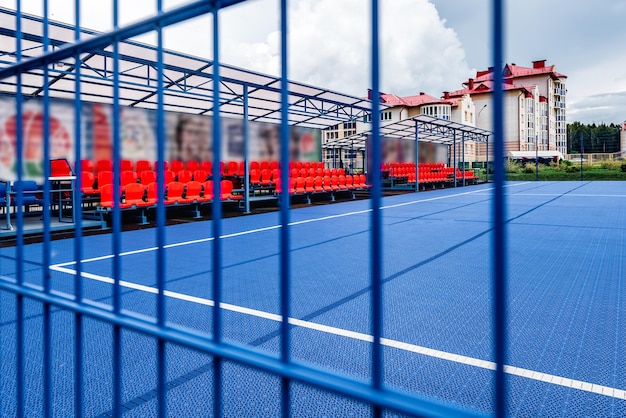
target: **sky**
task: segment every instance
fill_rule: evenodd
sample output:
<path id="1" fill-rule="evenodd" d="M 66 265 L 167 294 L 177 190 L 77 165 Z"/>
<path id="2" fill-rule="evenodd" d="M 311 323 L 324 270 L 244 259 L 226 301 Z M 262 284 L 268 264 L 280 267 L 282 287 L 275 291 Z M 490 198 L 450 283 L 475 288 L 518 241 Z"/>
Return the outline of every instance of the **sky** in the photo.
<path id="1" fill-rule="evenodd" d="M 622 123 L 626 118 L 626 0 L 526 0 L 505 2 L 505 62 L 532 67 L 532 61 L 543 59 L 566 77 L 568 122 L 597 123 Z M 462 88 L 462 82 L 492 65 L 490 23 L 492 2 L 485 0 L 380 0 L 381 91 L 406 96 L 423 92 L 435 96 Z M 366 0 L 289 0 L 289 79 L 361 97 L 365 96 L 370 85 L 370 2 Z M 232 65 L 275 75 L 279 75 L 279 0 L 250 0 L 220 12 L 220 53 L 222 61 Z M 166 48 L 207 58 L 212 58 L 212 17 L 206 16 L 166 29 L 164 42 Z M 111 0 L 82 0 L 81 22 L 84 27 L 103 31 L 112 28 Z M 120 21 L 122 25 L 154 13 L 156 0 L 120 0 Z M 74 23 L 73 0 L 49 0 L 51 19 Z M 24 12 L 41 15 L 41 0 L 21 1 Z M 164 0 L 165 10 L 187 2 L 182 0 Z M 153 33 L 139 38 L 141 42 L 155 43 Z M 9 0 L 6 7 L 14 7 L 15 0 Z"/>

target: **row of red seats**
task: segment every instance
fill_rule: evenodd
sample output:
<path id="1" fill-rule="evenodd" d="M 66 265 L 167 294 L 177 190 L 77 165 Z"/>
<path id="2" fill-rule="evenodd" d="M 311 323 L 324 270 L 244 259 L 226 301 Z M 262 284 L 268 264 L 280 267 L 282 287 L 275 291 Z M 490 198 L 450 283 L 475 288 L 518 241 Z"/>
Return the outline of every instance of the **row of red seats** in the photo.
<path id="1" fill-rule="evenodd" d="M 164 161 L 164 169 L 172 171 L 176 173 L 183 170 L 187 170 L 193 172 L 200 169 L 204 170 L 208 172 L 212 172 L 213 165 L 212 161 L 189 161 L 185 162 L 178 160 Z M 140 160 L 134 161 L 123 158 L 120 162 L 120 171 L 132 171 L 139 173 L 144 171 L 157 170 L 157 162 L 153 162 L 148 160 Z M 86 172 L 90 172 L 96 175 L 100 172 L 105 171 L 113 171 L 114 165 L 113 160 L 107 159 L 98 160 L 94 162 L 88 159 L 83 159 L 81 162 L 81 171 Z M 220 162 L 220 173 L 224 176 L 243 176 L 245 171 L 245 163 L 241 161 Z M 272 170 L 279 169 L 280 165 L 277 161 L 251 161 L 249 165 L 250 170 L 260 170 L 267 169 Z M 289 169 L 305 170 L 314 169 L 324 169 L 324 162 L 299 162 L 290 162 Z M 69 175 L 69 169 L 64 160 L 51 160 L 52 168 L 52 176 L 62 176 Z"/>
<path id="2" fill-rule="evenodd" d="M 164 191 L 164 202 L 166 205 L 183 204 L 192 204 L 210 202 L 214 200 L 213 181 L 210 180 L 205 182 L 191 181 L 185 183 L 174 181 L 167 184 Z M 118 199 L 120 208 L 125 209 L 152 207 L 156 205 L 158 200 L 157 191 L 157 183 L 151 183 L 147 185 L 139 183 L 130 183 L 120 187 Z M 113 193 L 113 184 L 108 184 L 101 187 L 100 200 L 100 207 L 103 209 L 109 209 L 113 207 L 114 200 Z M 244 196 L 232 194 L 233 188 L 232 181 L 228 180 L 221 180 L 220 200 L 240 200 Z"/>
<path id="3" fill-rule="evenodd" d="M 367 184 L 365 174 L 359 175 L 320 176 L 298 177 L 290 177 L 289 194 L 295 194 L 330 193 L 334 192 L 360 190 L 367 189 L 371 186 Z M 277 194 L 281 192 L 280 181 L 278 181 L 276 190 Z"/>

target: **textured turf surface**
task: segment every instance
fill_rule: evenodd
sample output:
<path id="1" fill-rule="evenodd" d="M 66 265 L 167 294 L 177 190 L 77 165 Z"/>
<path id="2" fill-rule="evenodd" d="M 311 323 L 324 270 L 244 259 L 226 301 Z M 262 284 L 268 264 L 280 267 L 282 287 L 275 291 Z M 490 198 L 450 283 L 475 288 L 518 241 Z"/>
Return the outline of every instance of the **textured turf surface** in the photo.
<path id="1" fill-rule="evenodd" d="M 514 416 L 626 416 L 626 372 L 624 278 L 626 274 L 626 182 L 534 182 L 508 184 L 508 365 L 518 368 L 510 377 L 509 412 Z M 384 337 L 390 341 L 384 351 L 385 385 L 486 413 L 491 412 L 493 375 L 488 362 L 492 361 L 490 264 L 492 194 L 488 185 L 383 198 L 384 298 Z M 360 379 L 370 379 L 370 343 L 360 337 L 370 333 L 369 242 L 369 200 L 301 208 L 291 212 L 291 317 L 304 321 L 292 329 L 292 359 Z M 275 354 L 279 349 L 279 324 L 270 314 L 279 314 L 279 213 L 269 213 L 223 220 L 223 270 L 224 338 Z M 211 223 L 207 221 L 166 227 L 166 242 L 179 245 L 166 248 L 167 290 L 174 293 L 167 300 L 167 321 L 211 334 Z M 211 413 L 212 364 L 210 357 L 170 344 L 167 351 L 168 405 L 171 416 L 205 416 Z M 123 309 L 152 317 L 156 312 L 156 295 L 133 284 L 156 288 L 156 252 L 148 249 L 156 244 L 156 229 L 123 232 L 120 279 L 132 284 L 123 289 Z M 124 407 L 128 416 L 154 416 L 156 409 L 156 345 L 153 339 L 125 330 L 122 337 Z M 274 376 L 226 362 L 223 375 L 224 409 L 227 416 L 278 416 L 280 412 L 280 381 Z M 85 319 L 85 411 L 88 416 L 109 416 L 112 410 L 111 325 Z M 54 309 L 52 347 L 54 416 L 72 416 L 74 315 Z M 42 306 L 29 300 L 25 303 L 26 415 L 42 415 Z M 0 416 L 15 414 L 15 296 L 0 291 Z M 112 304 L 112 285 L 101 281 L 113 276 L 112 242 L 110 234 L 84 237 L 83 271 L 90 275 L 83 279 L 85 298 L 104 304 Z M 304 385 L 293 384 L 292 416 L 369 416 L 369 407 Z M 24 246 L 26 281 L 41 284 L 42 243 Z M 73 270 L 73 240 L 52 241 L 52 263 Z M 75 275 L 52 270 L 53 289 L 73 294 Z M 0 275 L 15 278 L 15 248 L 1 249 Z M 241 312 L 239 306 L 259 311 Z"/>

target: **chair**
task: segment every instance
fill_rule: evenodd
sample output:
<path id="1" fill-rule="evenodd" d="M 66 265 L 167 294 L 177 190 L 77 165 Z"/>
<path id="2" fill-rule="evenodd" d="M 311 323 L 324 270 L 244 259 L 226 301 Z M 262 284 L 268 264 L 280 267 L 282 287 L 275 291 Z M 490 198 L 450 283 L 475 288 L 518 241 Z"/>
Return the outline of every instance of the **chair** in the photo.
<path id="1" fill-rule="evenodd" d="M 361 174 L 359 175 L 360 181 L 360 187 L 366 189 L 372 187 L 367 183 L 367 179 L 365 174 Z"/>
<path id="2" fill-rule="evenodd" d="M 88 195 L 95 195 L 99 193 L 97 189 L 94 189 L 95 183 L 95 178 L 92 172 L 88 171 L 81 171 L 81 190 L 83 194 Z"/>
<path id="3" fill-rule="evenodd" d="M 187 170 L 179 170 L 178 173 L 176 177 L 176 181 L 183 183 L 187 183 L 193 180 L 193 175 L 191 171 Z"/>
<path id="4" fill-rule="evenodd" d="M 246 162 L 243 161 L 239 162 L 236 175 L 239 177 L 244 177 L 245 175 L 245 163 Z"/>
<path id="5" fill-rule="evenodd" d="M 191 203 L 196 202 L 200 202 L 205 201 L 202 183 L 195 181 L 189 181 L 186 186 L 186 190 L 185 199 Z"/>
<path id="6" fill-rule="evenodd" d="M 170 170 L 165 170 L 164 175 L 165 180 L 164 183 L 167 184 L 171 183 L 176 181 L 176 175 L 174 171 Z"/>
<path id="7" fill-rule="evenodd" d="M 323 185 L 323 177 L 319 176 L 317 176 L 316 178 L 315 176 L 314 191 L 318 193 L 322 193 L 325 192 Z"/>
<path id="8" fill-rule="evenodd" d="M 354 189 L 353 178 L 353 176 L 351 175 L 346 175 L 345 178 L 345 184 L 347 189 L 350 190 Z"/>
<path id="9" fill-rule="evenodd" d="M 237 175 L 238 165 L 239 164 L 235 161 L 231 161 L 227 163 L 226 170 L 224 173 L 225 175 L 233 177 Z"/>
<path id="10" fill-rule="evenodd" d="M 271 171 L 271 184 L 275 186 L 276 182 L 280 177 L 280 170 L 278 169 L 274 169 L 272 170 Z"/>
<path id="11" fill-rule="evenodd" d="M 130 183 L 123 188 L 123 199 L 120 205 L 121 208 L 130 208 L 134 206 L 140 206 L 144 203 L 143 198 L 146 190 L 146 186 L 142 184 L 138 183 Z"/>
<path id="12" fill-rule="evenodd" d="M 138 182 L 137 175 L 138 174 L 133 171 L 122 171 L 120 175 L 120 182 L 121 186 L 125 186 L 132 183 L 136 183 Z"/>
<path id="13" fill-rule="evenodd" d="M 65 177 L 73 175 L 72 171 L 66 159 L 55 159 L 50 161 L 50 177 Z"/>
<path id="14" fill-rule="evenodd" d="M 262 161 L 260 164 L 260 168 L 261 170 L 268 169 L 269 169 L 269 162 L 267 161 Z"/>
<path id="15" fill-rule="evenodd" d="M 250 172 L 250 184 L 254 186 L 260 186 L 261 184 L 261 171 L 257 169 L 252 169 Z"/>
<path id="16" fill-rule="evenodd" d="M 107 208 L 112 208 L 113 206 L 113 185 L 109 183 L 110 184 L 106 184 L 99 188 L 100 190 L 100 207 Z"/>
<path id="17" fill-rule="evenodd" d="M 113 183 L 113 172 L 111 171 L 99 171 L 97 175 L 97 189 L 101 189 L 102 186 Z"/>
<path id="18" fill-rule="evenodd" d="M 315 191 L 315 178 L 313 177 L 307 177 L 305 180 L 305 191 L 308 193 L 314 193 Z"/>
<path id="19" fill-rule="evenodd" d="M 339 177 L 335 175 L 331 177 L 331 187 L 332 191 L 338 191 L 340 190 L 339 183 Z"/>
<path id="20" fill-rule="evenodd" d="M 174 181 L 167 183 L 167 195 L 165 200 L 165 204 L 171 205 L 183 201 L 183 197 L 182 197 L 184 190 L 185 185 L 182 183 Z"/>
<path id="21" fill-rule="evenodd" d="M 221 183 L 221 200 L 225 200 L 229 199 L 238 200 L 242 199 L 244 197 L 241 195 L 232 195 L 233 185 L 232 181 L 228 180 L 222 180 Z"/>
<path id="22" fill-rule="evenodd" d="M 96 173 L 98 173 L 104 171 L 113 171 L 113 164 L 112 160 L 108 159 L 103 159 L 105 160 L 97 160 L 95 169 Z"/>
<path id="23" fill-rule="evenodd" d="M 192 160 L 190 160 L 185 163 L 185 168 L 193 173 L 194 172 L 199 169 L 200 169 L 200 164 L 198 161 Z"/>
<path id="24" fill-rule="evenodd" d="M 82 159 L 80 165 L 81 163 L 81 171 L 83 172 L 88 171 L 86 172 L 91 172 L 93 175 L 94 169 L 94 165 L 92 161 L 88 159 Z"/>
<path id="25" fill-rule="evenodd" d="M 257 161 L 251 161 L 250 164 L 250 170 L 260 170 L 260 163 Z"/>
<path id="26" fill-rule="evenodd" d="M 213 191 L 213 182 L 212 180 L 208 180 L 203 184 L 204 190 L 204 197 L 205 201 L 208 201 L 213 200 L 214 196 Z"/>
<path id="27" fill-rule="evenodd" d="M 279 163 L 276 161 L 270 161 L 269 165 L 269 169 L 273 171 L 279 169 Z"/>
<path id="28" fill-rule="evenodd" d="M 338 187 L 340 191 L 347 191 L 348 189 L 346 185 L 346 180 L 345 175 L 339 175 L 338 178 Z"/>
<path id="29" fill-rule="evenodd" d="M 177 173 L 182 170 L 185 169 L 185 166 L 183 162 L 179 160 L 171 160 L 169 164 L 169 170 L 174 171 L 172 172 Z"/>
<path id="30" fill-rule="evenodd" d="M 322 178 L 323 182 L 323 190 L 326 192 L 331 192 L 333 191 L 331 181 L 331 177 L 329 176 L 325 176 Z"/>
<path id="31" fill-rule="evenodd" d="M 134 169 L 133 162 L 130 160 L 126 159 L 122 159 L 121 161 L 120 159 L 120 171 L 133 171 Z"/>
<path id="32" fill-rule="evenodd" d="M 153 182 L 148 184 L 146 188 L 147 191 L 144 196 L 145 199 L 137 204 L 138 206 L 143 207 L 153 206 L 157 204 L 158 199 L 157 190 L 157 182 Z"/>
<path id="33" fill-rule="evenodd" d="M 201 161 L 200 169 L 206 170 L 205 171 L 209 174 L 207 175 L 212 176 L 212 162 L 210 161 L 203 161 L 202 163 Z"/>
<path id="34" fill-rule="evenodd" d="M 271 185 L 271 171 L 268 169 L 263 169 L 261 170 L 260 179 L 260 183 L 258 183 L 262 186 L 267 186 Z"/>
<path id="35" fill-rule="evenodd" d="M 151 170 L 145 170 L 141 172 L 140 171 L 139 177 L 141 184 L 148 185 L 152 183 L 156 182 L 156 172 L 155 172 Z"/>
<path id="36" fill-rule="evenodd" d="M 146 160 L 137 160 L 135 164 L 135 170 L 138 174 L 144 171 L 151 171 L 152 169 L 152 164 L 150 161 Z"/>
<path id="37" fill-rule="evenodd" d="M 206 171 L 202 169 L 198 169 L 193 172 L 193 180 L 196 181 L 203 183 L 204 182 L 208 179 L 208 175 Z"/>
<path id="38" fill-rule="evenodd" d="M 304 177 L 298 177 L 295 181 L 295 188 L 294 190 L 296 194 L 304 194 L 306 191 L 305 187 L 306 183 L 306 181 Z"/>

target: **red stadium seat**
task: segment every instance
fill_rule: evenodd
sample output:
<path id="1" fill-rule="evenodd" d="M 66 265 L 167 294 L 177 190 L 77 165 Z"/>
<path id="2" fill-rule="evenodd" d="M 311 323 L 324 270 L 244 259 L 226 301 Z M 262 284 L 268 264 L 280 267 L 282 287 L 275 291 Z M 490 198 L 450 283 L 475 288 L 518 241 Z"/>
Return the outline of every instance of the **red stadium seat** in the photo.
<path id="1" fill-rule="evenodd" d="M 94 189 L 95 182 L 95 178 L 92 172 L 88 171 L 83 171 L 81 174 L 81 188 L 83 193 L 87 195 L 93 195 L 98 194 L 98 190 Z"/>
<path id="2" fill-rule="evenodd" d="M 97 179 L 97 183 L 98 189 L 101 189 L 103 185 L 112 184 L 113 182 L 113 172 L 111 171 L 100 171 L 102 172 L 98 172 Z"/>
<path id="3" fill-rule="evenodd" d="M 304 177 L 299 177 L 295 179 L 295 188 L 294 190 L 296 194 L 304 194 L 306 191 L 305 187 L 306 181 Z"/>
<path id="4" fill-rule="evenodd" d="M 205 201 L 208 201 L 213 200 L 214 196 L 213 189 L 213 182 L 214 181 L 210 180 L 205 182 L 203 186 L 204 188 L 204 197 Z"/>
<path id="5" fill-rule="evenodd" d="M 134 170 L 134 166 L 132 161 L 127 159 L 124 159 L 120 160 L 120 171 L 132 171 Z"/>
<path id="6" fill-rule="evenodd" d="M 156 172 L 155 172 L 151 170 L 145 170 L 141 172 L 140 171 L 139 178 L 141 183 L 145 185 L 149 185 L 151 183 L 156 182 Z"/>
<path id="7" fill-rule="evenodd" d="M 108 159 L 104 159 L 102 160 L 98 160 L 96 163 L 96 173 L 99 173 L 103 171 L 113 171 L 113 164 L 112 160 Z"/>
<path id="8" fill-rule="evenodd" d="M 120 182 L 121 186 L 125 186 L 132 183 L 137 183 L 137 174 L 133 171 L 122 171 L 120 174 Z"/>
<path id="9" fill-rule="evenodd" d="M 185 168 L 185 166 L 183 162 L 179 160 L 171 160 L 169 166 L 169 170 L 174 171 L 172 172 L 177 173 Z"/>
<path id="10" fill-rule="evenodd" d="M 152 164 L 150 161 L 146 160 L 137 160 L 135 164 L 135 172 L 140 173 L 147 170 L 150 171 L 152 170 Z"/>
<path id="11" fill-rule="evenodd" d="M 197 161 L 193 160 L 190 160 L 185 163 L 185 169 L 191 171 L 192 173 L 199 169 L 200 169 L 200 163 Z"/>
<path id="12" fill-rule="evenodd" d="M 130 183 L 123 188 L 123 199 L 120 205 L 121 208 L 129 208 L 135 206 L 140 206 L 144 203 L 143 198 L 146 190 L 146 186 L 142 184 L 138 183 Z"/>
<path id="13" fill-rule="evenodd" d="M 184 184 L 179 182 L 171 181 L 173 182 L 167 183 L 167 196 L 165 200 L 165 204 L 172 204 L 184 201 L 182 197 L 184 190 Z"/>
<path id="14" fill-rule="evenodd" d="M 321 176 L 317 176 L 316 178 L 315 176 L 314 190 L 315 192 L 320 193 L 325 191 L 323 185 L 323 179 Z"/>
<path id="15" fill-rule="evenodd" d="M 305 180 L 305 191 L 308 193 L 314 193 L 315 191 L 315 178 L 313 177 L 307 177 Z"/>
<path id="16" fill-rule="evenodd" d="M 193 180 L 196 181 L 203 183 L 207 180 L 209 175 L 205 170 L 201 169 L 198 169 L 193 172 Z"/>
<path id="17" fill-rule="evenodd" d="M 181 170 L 177 172 L 176 181 L 183 183 L 188 183 L 188 182 L 193 180 L 193 175 L 191 171 L 187 170 Z"/>
<path id="18" fill-rule="evenodd" d="M 81 171 L 86 172 L 91 172 L 93 175 L 94 169 L 94 165 L 92 161 L 88 159 L 82 159 L 81 162 Z"/>
<path id="19" fill-rule="evenodd" d="M 189 202 L 200 202 L 205 201 L 203 194 L 203 188 L 202 183 L 195 181 L 191 181 L 186 184 L 186 190 L 185 199 Z"/>

